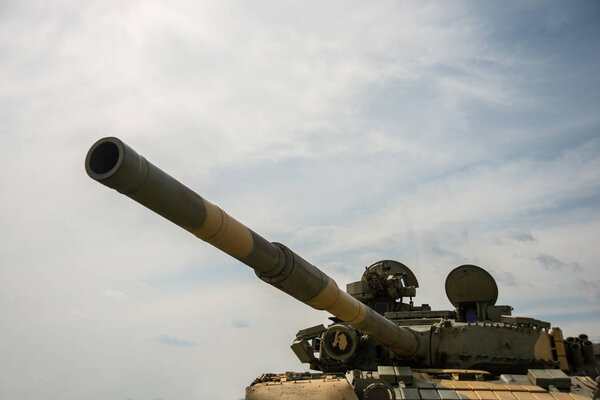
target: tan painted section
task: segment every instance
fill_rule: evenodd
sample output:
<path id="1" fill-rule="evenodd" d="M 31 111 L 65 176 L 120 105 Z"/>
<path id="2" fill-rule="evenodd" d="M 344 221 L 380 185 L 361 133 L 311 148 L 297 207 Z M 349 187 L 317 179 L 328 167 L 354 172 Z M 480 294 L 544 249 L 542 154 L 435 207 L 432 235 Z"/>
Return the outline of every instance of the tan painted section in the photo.
<path id="1" fill-rule="evenodd" d="M 568 400 L 581 399 L 585 399 L 585 397 L 583 396 L 578 395 L 569 393 L 555 392 L 551 392 L 552 397 L 557 400 Z"/>
<path id="2" fill-rule="evenodd" d="M 489 390 L 493 388 L 493 386 L 488 386 L 490 385 L 484 382 L 474 381 L 468 381 L 468 384 L 472 390 Z"/>
<path id="3" fill-rule="evenodd" d="M 545 393 L 546 391 L 546 390 L 539 386 L 535 385 L 520 385 L 520 387 L 529 392 L 534 393 Z"/>
<path id="4" fill-rule="evenodd" d="M 479 399 L 476 394 L 472 391 L 466 390 L 460 390 L 456 392 L 460 397 L 462 399 L 466 399 L 479 400 Z"/>
<path id="5" fill-rule="evenodd" d="M 532 393 L 532 396 L 537 400 L 554 400 L 554 398 L 548 393 Z"/>
<path id="6" fill-rule="evenodd" d="M 440 395 L 440 399 L 450 398 L 448 391 L 449 389 L 458 395 L 459 398 L 465 400 L 567 400 L 590 400 L 590 396 L 584 392 L 578 393 L 551 392 L 537 385 L 520 385 L 474 381 L 465 381 L 441 380 L 433 384 Z M 420 400 L 424 400 L 423 393 L 425 392 L 430 393 L 430 389 L 425 390 L 421 388 L 419 391 L 422 395 Z M 433 397 L 428 394 L 427 398 Z"/>
<path id="7" fill-rule="evenodd" d="M 219 207 L 205 200 L 206 213 L 206 219 L 204 223 L 201 227 L 191 231 L 196 236 L 204 240 L 232 256 L 238 258 L 243 258 L 249 255 L 253 248 L 253 240 L 249 229 L 241 223 L 230 216 Z"/>
<path id="8" fill-rule="evenodd" d="M 246 389 L 246 400 L 305 400 L 312 399 L 335 400 L 358 400 L 357 396 L 348 381 L 344 379 L 327 379 L 303 380 L 261 383 L 256 384 Z"/>
<path id="9" fill-rule="evenodd" d="M 437 398 L 434 394 L 435 390 L 430 389 L 431 382 L 442 400 L 456 400 L 456 398 L 463 400 L 578 400 L 591 400 L 590 392 L 584 391 L 577 393 L 553 392 L 536 385 L 518 385 L 493 382 L 471 381 L 473 380 L 459 381 L 444 379 L 432 382 L 425 377 L 425 382 L 421 382 L 419 378 L 416 383 L 420 395 L 411 395 L 411 400 L 423 400 Z M 404 389 L 405 394 L 415 389 Z M 413 370 L 414 373 L 419 370 Z"/>
<path id="10" fill-rule="evenodd" d="M 494 393 L 499 400 L 516 400 L 516 398 L 515 396 L 512 392 L 508 391 L 494 391 Z"/>
<path id="11" fill-rule="evenodd" d="M 549 393 L 539 387 L 535 392 L 525 390 L 521 391 L 489 390 L 455 390 L 460 399 L 485 400 L 583 400 L 587 397 L 563 393 L 558 398 L 556 393 Z"/>
<path id="12" fill-rule="evenodd" d="M 345 292 L 340 290 L 336 283 L 333 279 L 329 278 L 328 284 L 317 296 L 312 299 L 305 302 L 307 304 L 317 309 L 326 310 L 342 320 L 351 324 L 356 324 L 361 322 L 365 319 L 366 313 L 366 307 L 357 300 Z"/>
<path id="13" fill-rule="evenodd" d="M 458 381 L 442 380 L 436 385 L 454 390 L 459 389 L 469 389 L 468 385 L 461 385 L 463 382 Z"/>
<path id="14" fill-rule="evenodd" d="M 557 400 L 589 400 L 589 397 L 584 396 L 580 394 L 572 393 L 552 392 L 548 392 Z"/>
<path id="15" fill-rule="evenodd" d="M 446 380 L 442 380 L 437 384 L 440 385 L 440 386 L 454 390 L 461 389 L 470 389 L 470 387 L 465 382 L 455 381 Z"/>
<path id="16" fill-rule="evenodd" d="M 492 391 L 485 391 L 481 390 L 483 391 L 474 391 L 477 397 L 482 400 L 497 400 L 497 398 L 494 392 Z"/>
<path id="17" fill-rule="evenodd" d="M 568 371 L 569 369 L 568 361 L 564 344 L 562 332 L 560 328 L 554 327 L 551 332 L 551 334 L 554 340 L 554 348 L 556 355 L 556 359 L 559 363 L 559 368 L 564 371 Z"/>
<path id="18" fill-rule="evenodd" d="M 544 391 L 540 392 L 517 391 L 513 392 L 507 391 L 492 391 L 478 390 L 474 391 L 468 390 L 457 390 L 456 392 L 461 399 L 486 400 L 555 400 L 552 395 Z M 573 397 L 567 400 L 574 400 Z"/>
<path id="19" fill-rule="evenodd" d="M 443 380 L 439 382 L 442 386 L 457 390 L 491 390 L 493 389 L 498 390 L 502 390 L 502 388 L 497 388 L 488 384 L 484 382 L 472 381 L 457 381 Z"/>
<path id="20" fill-rule="evenodd" d="M 523 393 L 542 392 L 546 392 L 543 388 L 533 385 L 500 384 L 476 381 L 465 381 L 441 380 L 435 385 L 455 390 L 469 390 L 503 392 L 519 392 Z"/>
<path id="21" fill-rule="evenodd" d="M 530 392 L 513 392 L 513 393 L 518 400 L 535 400 L 532 393 Z"/>
<path id="22" fill-rule="evenodd" d="M 551 342 L 550 337 L 548 333 L 544 331 L 540 331 L 540 334 L 534 348 L 534 358 L 539 359 L 552 360 L 552 353 Z"/>

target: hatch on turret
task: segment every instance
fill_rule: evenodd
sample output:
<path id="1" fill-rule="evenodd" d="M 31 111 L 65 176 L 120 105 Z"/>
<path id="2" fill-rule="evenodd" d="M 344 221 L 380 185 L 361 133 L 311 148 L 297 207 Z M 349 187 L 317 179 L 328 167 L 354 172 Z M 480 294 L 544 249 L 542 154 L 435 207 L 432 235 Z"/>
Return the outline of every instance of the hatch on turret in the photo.
<path id="1" fill-rule="evenodd" d="M 450 302 L 456 307 L 457 313 L 457 320 L 465 322 L 488 321 L 499 321 L 501 315 L 511 315 L 512 306 L 495 306 L 498 295 L 498 288 L 496 282 L 490 273 L 484 269 L 475 265 L 466 264 L 455 268 L 448 275 L 445 282 L 445 291 Z"/>
<path id="2" fill-rule="evenodd" d="M 418 280 L 410 268 L 399 262 L 392 260 L 381 260 L 367 267 L 360 281 L 354 282 L 347 285 L 347 293 L 369 306 L 382 315 L 390 312 L 422 310 L 430 310 L 429 305 L 423 305 L 418 307 L 414 306 L 412 299 L 416 296 L 416 290 L 419 286 Z M 409 303 L 404 303 L 405 298 L 409 299 Z"/>

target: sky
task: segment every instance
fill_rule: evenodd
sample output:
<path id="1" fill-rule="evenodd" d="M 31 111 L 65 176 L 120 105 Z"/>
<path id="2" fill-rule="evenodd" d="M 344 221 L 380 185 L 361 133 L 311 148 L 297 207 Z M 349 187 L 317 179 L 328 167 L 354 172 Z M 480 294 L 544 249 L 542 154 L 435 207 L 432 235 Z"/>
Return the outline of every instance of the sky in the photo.
<path id="1" fill-rule="evenodd" d="M 289 348 L 298 330 L 327 322 L 327 313 L 311 309 L 257 279 L 253 271 L 139 205 L 87 178 L 83 164 L 87 149 L 102 136 L 118 136 L 146 158 L 271 241 L 282 242 L 333 277 L 341 287 L 360 278 L 365 267 L 381 259 L 395 259 L 411 267 L 420 282 L 415 303 L 429 303 L 435 310 L 452 308 L 444 293 L 445 276 L 457 265 L 478 264 L 491 272 L 499 286 L 498 303 L 514 306 L 514 314 L 547 320 L 570 336 L 585 333 L 600 340 L 600 19 L 599 2 L 511 1 L 507 2 L 209 1 L 85 1 L 0 1 L 0 371 L 0 399 L 242 399 L 245 387 L 262 372 L 306 371 Z"/>

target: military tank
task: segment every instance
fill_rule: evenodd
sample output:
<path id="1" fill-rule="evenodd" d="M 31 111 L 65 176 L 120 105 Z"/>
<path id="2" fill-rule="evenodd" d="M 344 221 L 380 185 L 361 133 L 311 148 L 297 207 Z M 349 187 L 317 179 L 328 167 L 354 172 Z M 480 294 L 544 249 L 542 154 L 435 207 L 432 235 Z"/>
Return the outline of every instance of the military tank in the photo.
<path id="1" fill-rule="evenodd" d="M 246 388 L 246 400 L 299 399 L 379 400 L 384 399 L 429 400 L 477 399 L 482 400 L 578 400 L 599 398 L 600 350 L 584 334 L 564 339 L 560 329 L 545 321 L 512 315 L 513 308 L 508 305 L 497 305 L 498 288 L 494 278 L 484 269 L 474 265 L 462 265 L 453 269 L 446 278 L 445 290 L 454 309 L 437 311 L 426 304 L 415 305 L 413 299 L 419 286 L 417 278 L 407 266 L 397 261 L 383 260 L 368 266 L 359 281 L 348 284 L 346 291 L 341 290 L 333 279 L 281 243 L 268 241 L 146 160 L 118 138 L 108 137 L 99 140 L 89 149 L 84 167 L 91 178 L 122 193 L 252 268 L 260 279 L 315 309 L 332 313 L 330 326 L 318 325 L 300 330 L 290 347 L 300 361 L 316 372 L 305 372 L 261 375 Z"/>

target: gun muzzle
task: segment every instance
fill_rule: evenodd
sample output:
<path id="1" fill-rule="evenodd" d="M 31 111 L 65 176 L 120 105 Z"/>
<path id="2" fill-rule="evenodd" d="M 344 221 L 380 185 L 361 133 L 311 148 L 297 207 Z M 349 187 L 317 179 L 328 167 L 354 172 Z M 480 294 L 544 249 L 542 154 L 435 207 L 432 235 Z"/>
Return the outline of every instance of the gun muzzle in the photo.
<path id="1" fill-rule="evenodd" d="M 229 215 L 219 207 L 206 200 L 181 183 L 152 164 L 116 137 L 108 137 L 99 140 L 90 148 L 85 161 L 85 168 L 91 178 L 127 196 L 254 269 L 260 278 L 313 308 L 327 311 L 383 344 L 399 357 L 409 357 L 417 351 L 419 343 L 418 337 L 414 331 L 396 325 L 339 288 L 333 279 L 280 243 L 271 243 Z"/>

